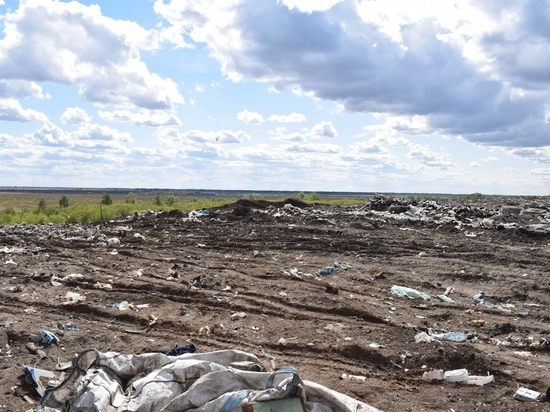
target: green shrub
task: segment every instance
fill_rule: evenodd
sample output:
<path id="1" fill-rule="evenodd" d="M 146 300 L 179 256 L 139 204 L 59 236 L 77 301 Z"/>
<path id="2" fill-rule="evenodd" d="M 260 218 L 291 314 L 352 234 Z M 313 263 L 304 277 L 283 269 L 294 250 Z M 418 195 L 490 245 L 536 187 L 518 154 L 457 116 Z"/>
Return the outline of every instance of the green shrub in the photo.
<path id="1" fill-rule="evenodd" d="M 69 200 L 64 194 L 59 201 L 59 205 L 61 208 L 65 208 L 69 207 Z"/>
<path id="2" fill-rule="evenodd" d="M 481 194 L 483 193 L 476 192 L 464 196 L 465 199 L 468 200 L 481 200 L 485 198 L 485 195 Z"/>
<path id="3" fill-rule="evenodd" d="M 102 197 L 101 204 L 107 205 L 111 205 L 113 202 L 112 197 L 107 193 Z"/>
<path id="4" fill-rule="evenodd" d="M 176 203 L 177 199 L 175 196 L 169 196 L 165 199 L 164 203 L 168 206 L 171 207 Z"/>
<path id="5" fill-rule="evenodd" d="M 321 198 L 319 194 L 315 192 L 314 192 L 310 194 L 309 197 L 312 201 L 319 201 Z"/>
<path id="6" fill-rule="evenodd" d="M 262 201 L 266 199 L 261 195 L 256 193 L 252 193 L 250 194 L 249 194 L 245 197 L 247 200 L 254 201 Z"/>
<path id="7" fill-rule="evenodd" d="M 129 193 L 125 198 L 125 202 L 129 204 L 135 204 L 136 202 L 136 195 L 133 193 Z"/>

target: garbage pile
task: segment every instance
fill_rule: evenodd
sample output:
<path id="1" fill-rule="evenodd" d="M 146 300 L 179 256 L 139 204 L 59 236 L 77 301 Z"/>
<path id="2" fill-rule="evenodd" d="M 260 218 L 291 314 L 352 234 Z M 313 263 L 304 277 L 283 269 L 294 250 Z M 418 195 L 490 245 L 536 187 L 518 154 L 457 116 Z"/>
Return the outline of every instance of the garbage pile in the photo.
<path id="1" fill-rule="evenodd" d="M 460 231 L 467 228 L 476 229 L 523 229 L 528 231 L 545 233 L 550 232 L 550 205 L 528 202 L 521 206 L 505 204 L 493 208 L 463 204 L 448 206 L 441 202 L 434 200 L 419 201 L 388 196 L 379 195 L 374 197 L 370 203 L 363 208 L 352 213 L 371 217 L 384 222 L 390 221 L 402 223 L 404 221 L 431 223 L 438 226 L 451 225 Z M 471 238 L 476 236 L 470 233 Z"/>

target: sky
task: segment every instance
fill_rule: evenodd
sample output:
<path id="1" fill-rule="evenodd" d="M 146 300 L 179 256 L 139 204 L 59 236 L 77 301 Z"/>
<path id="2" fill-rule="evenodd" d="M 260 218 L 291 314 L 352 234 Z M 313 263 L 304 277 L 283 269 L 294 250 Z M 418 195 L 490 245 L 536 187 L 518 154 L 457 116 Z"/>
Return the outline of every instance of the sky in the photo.
<path id="1" fill-rule="evenodd" d="M 0 0 L 0 186 L 249 190 L 320 191 L 526 195 L 548 195 L 550 190 L 550 0 L 422 0 L 108 0 L 102 1 Z"/>

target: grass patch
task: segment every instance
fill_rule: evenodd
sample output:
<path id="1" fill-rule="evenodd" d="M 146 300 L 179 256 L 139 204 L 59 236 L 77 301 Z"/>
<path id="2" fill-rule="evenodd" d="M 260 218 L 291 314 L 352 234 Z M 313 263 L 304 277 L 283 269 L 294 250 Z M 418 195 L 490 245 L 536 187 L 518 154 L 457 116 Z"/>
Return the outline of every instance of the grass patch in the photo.
<path id="1" fill-rule="evenodd" d="M 110 193 L 103 192 L 66 194 L 54 193 L 0 192 L 0 224 L 14 224 L 25 223 L 33 225 L 45 223 L 63 224 L 68 223 L 88 223 L 120 219 L 146 210 L 159 211 L 179 210 L 183 212 L 221 207 L 236 202 L 239 198 L 233 198 L 190 196 L 179 196 L 169 193 L 158 194 L 153 191 L 147 193 L 120 192 Z M 338 206 L 361 205 L 370 202 L 367 197 L 338 198 L 329 196 L 325 198 L 314 192 L 308 193 L 300 192 L 292 197 L 309 204 L 320 204 L 332 206 Z M 261 195 L 252 194 L 244 197 L 250 200 L 283 201 L 283 197 L 274 197 L 268 199 Z"/>

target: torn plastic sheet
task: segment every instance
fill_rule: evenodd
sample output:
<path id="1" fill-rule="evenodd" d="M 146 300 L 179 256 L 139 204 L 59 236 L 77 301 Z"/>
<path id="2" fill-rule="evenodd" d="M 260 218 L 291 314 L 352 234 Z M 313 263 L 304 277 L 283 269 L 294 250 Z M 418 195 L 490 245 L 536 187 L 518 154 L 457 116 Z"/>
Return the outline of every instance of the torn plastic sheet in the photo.
<path id="1" fill-rule="evenodd" d="M 36 385 L 36 389 L 41 397 L 45 394 L 46 390 L 49 385 L 44 385 L 42 378 L 53 380 L 57 379 L 56 375 L 52 372 L 47 370 L 39 369 L 31 366 L 23 365 L 26 371 L 34 381 Z"/>
<path id="2" fill-rule="evenodd" d="M 408 287 L 393 285 L 391 288 L 391 293 L 398 296 L 405 296 L 410 298 L 411 299 L 418 299 L 420 298 L 425 300 L 429 300 L 431 297 L 430 295 Z"/>

